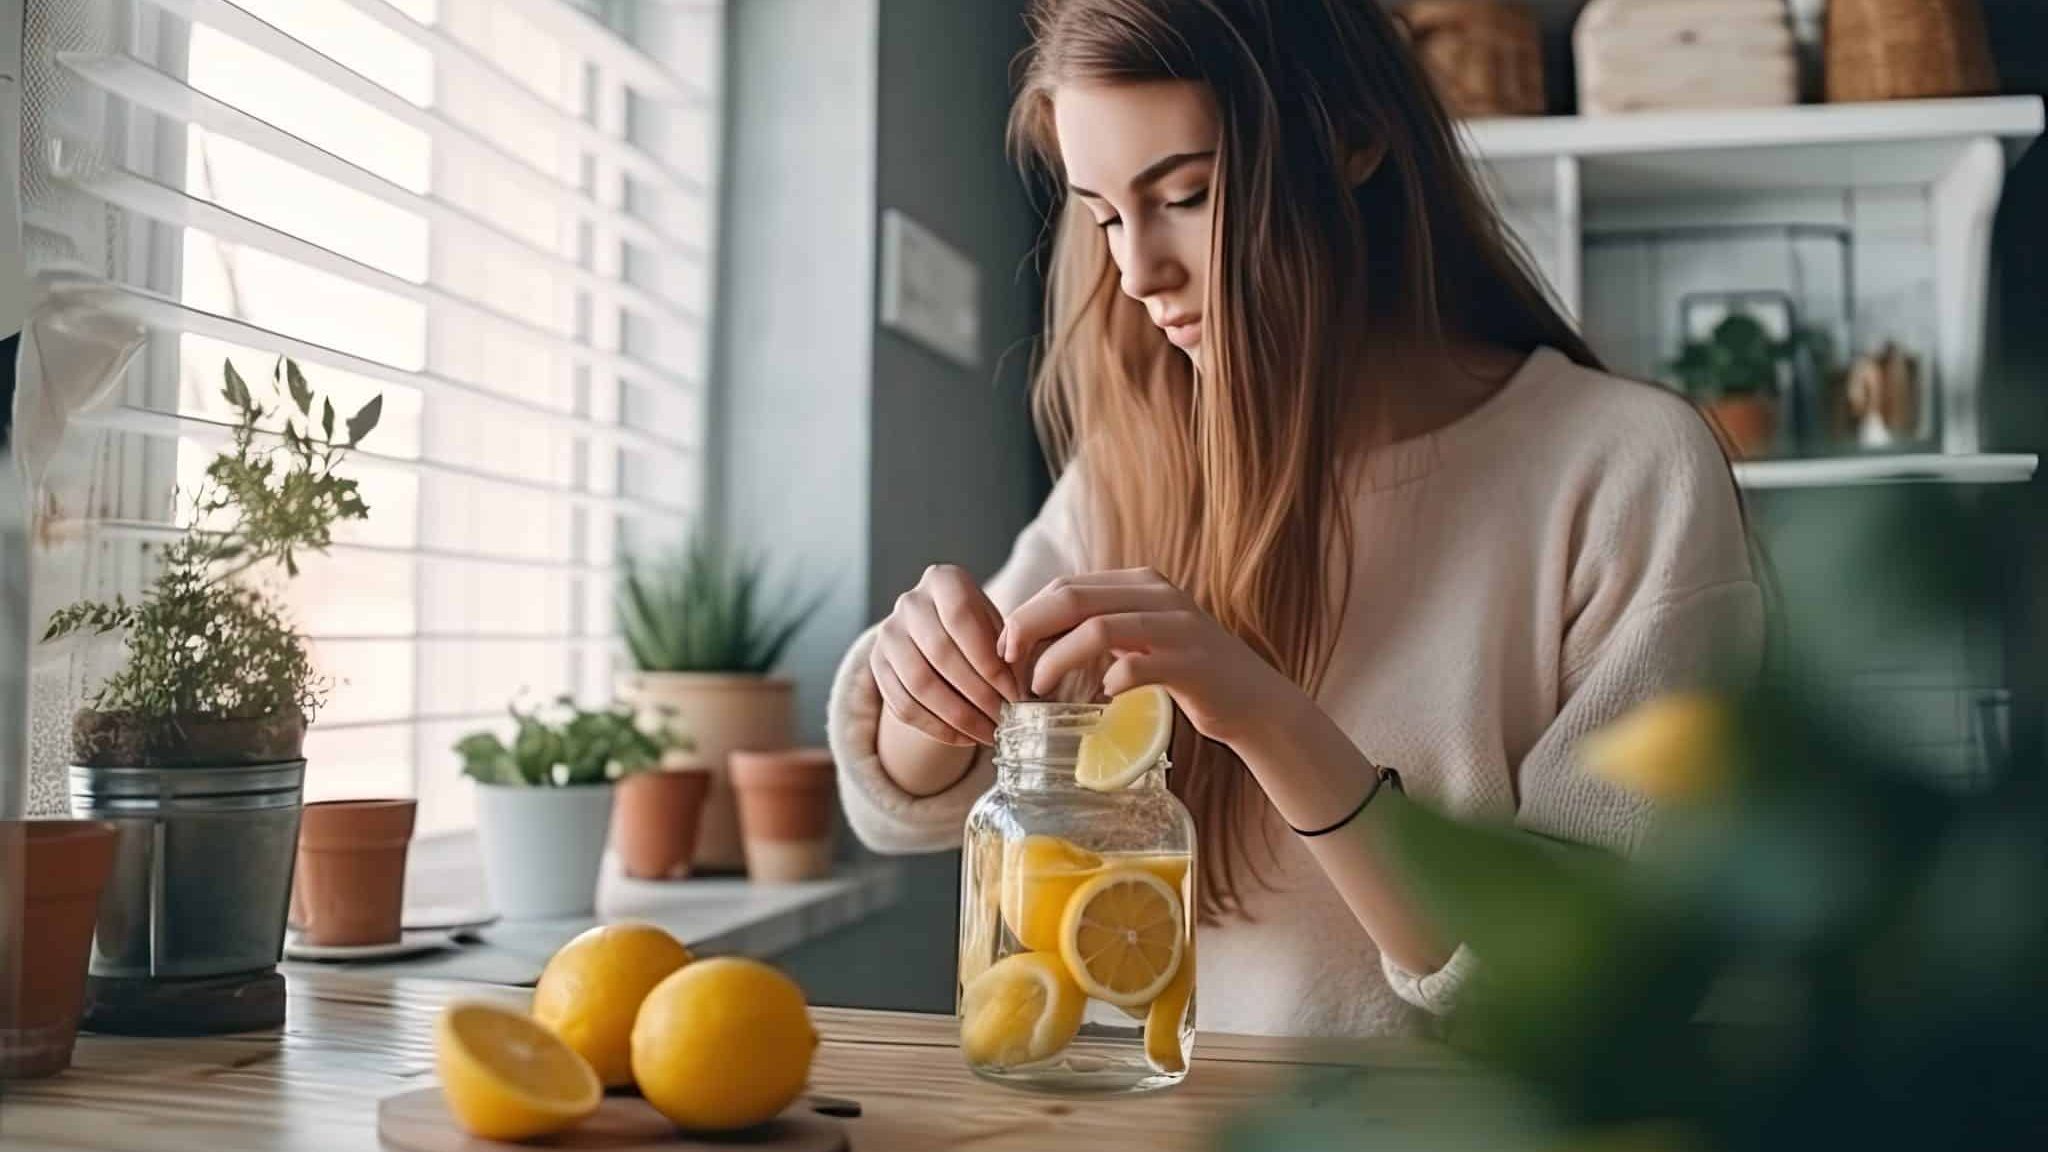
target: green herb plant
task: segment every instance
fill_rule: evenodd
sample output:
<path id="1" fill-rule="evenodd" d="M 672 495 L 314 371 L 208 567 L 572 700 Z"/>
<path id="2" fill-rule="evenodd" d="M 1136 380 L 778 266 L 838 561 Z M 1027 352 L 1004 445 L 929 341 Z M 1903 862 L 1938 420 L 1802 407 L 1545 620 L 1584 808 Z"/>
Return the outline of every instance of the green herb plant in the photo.
<path id="1" fill-rule="evenodd" d="M 1739 312 L 1730 314 L 1718 324 L 1708 340 L 1688 342 L 1681 350 L 1681 355 L 1668 366 L 1689 393 L 1706 398 L 1728 398 L 1767 394 L 1777 388 L 1779 363 L 1790 360 L 1797 350 L 1797 341 L 1774 341 L 1756 318 Z"/>
<path id="2" fill-rule="evenodd" d="M 42 639 L 47 642 L 80 633 L 123 633 L 127 659 L 88 702 L 92 708 L 155 721 L 180 717 L 257 718 L 295 709 L 309 720 L 330 687 L 312 665 L 304 640 L 275 596 L 245 581 L 257 569 L 276 564 L 295 578 L 301 554 L 326 552 L 336 523 L 365 520 L 369 511 L 355 480 L 336 474 L 339 463 L 378 425 L 383 397 L 375 396 L 343 422 L 344 439 L 335 439 L 336 411 L 331 398 L 318 398 L 295 362 L 280 358 L 271 375 L 278 402 L 259 401 L 231 362 L 224 362 L 224 396 L 237 414 L 231 446 L 211 461 L 197 490 L 189 493 L 190 527 L 161 551 L 158 573 L 139 599 L 77 602 L 54 612 Z"/>
<path id="3" fill-rule="evenodd" d="M 794 636 L 822 605 L 823 593 L 799 604 L 793 588 L 771 609 L 758 603 L 766 566 L 757 556 L 731 557 L 719 546 L 700 536 L 686 551 L 648 570 L 628 562 L 617 596 L 617 616 L 635 665 L 643 671 L 765 674 L 778 663 Z"/>
<path id="4" fill-rule="evenodd" d="M 494 731 L 478 731 L 462 738 L 453 748 L 462 757 L 462 773 L 480 783 L 503 786 L 564 787 L 598 784 L 657 768 L 666 750 L 693 748 L 691 740 L 665 721 L 652 732 L 639 725 L 631 708 L 616 704 L 600 710 L 582 710 L 569 696 L 562 696 L 546 714 L 539 710 L 521 711 L 516 705 L 508 709 L 517 729 L 509 747 Z"/>

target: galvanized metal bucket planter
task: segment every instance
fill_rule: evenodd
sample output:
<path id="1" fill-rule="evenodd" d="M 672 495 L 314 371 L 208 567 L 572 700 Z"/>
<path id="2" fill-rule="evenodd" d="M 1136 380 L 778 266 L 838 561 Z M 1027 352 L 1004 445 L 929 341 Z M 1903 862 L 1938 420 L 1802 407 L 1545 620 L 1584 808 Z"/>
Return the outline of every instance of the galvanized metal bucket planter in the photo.
<path id="1" fill-rule="evenodd" d="M 275 970 L 283 951 L 303 796 L 302 723 L 268 728 L 253 740 L 250 721 L 190 724 L 195 738 L 182 757 L 159 740 L 97 739 L 114 727 L 104 715 L 81 713 L 74 731 L 78 763 L 69 769 L 70 806 L 76 816 L 109 822 L 117 829 L 115 864 L 103 894 L 90 963 L 86 1027 L 91 1030 L 151 1034 L 194 1034 L 271 1026 L 282 1022 L 282 983 Z M 123 753 L 144 763 L 107 763 Z"/>
<path id="2" fill-rule="evenodd" d="M 70 771 L 71 807 L 78 817 L 112 822 L 118 830 L 115 870 L 103 897 L 90 968 L 93 977 L 192 978 L 258 971 L 273 967 L 281 959 L 301 808 L 304 760 L 283 763 L 214 768 L 73 767 Z"/>

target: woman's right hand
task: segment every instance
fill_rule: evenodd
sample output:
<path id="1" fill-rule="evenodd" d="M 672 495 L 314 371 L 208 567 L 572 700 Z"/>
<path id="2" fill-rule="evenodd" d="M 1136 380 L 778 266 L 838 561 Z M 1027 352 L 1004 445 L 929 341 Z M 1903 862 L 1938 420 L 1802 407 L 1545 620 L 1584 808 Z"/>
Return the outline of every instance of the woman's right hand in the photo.
<path id="1" fill-rule="evenodd" d="M 878 639 L 870 655 L 870 666 L 890 716 L 927 738 L 954 748 L 993 743 L 1002 704 L 1022 699 L 1014 672 L 998 655 L 996 641 L 1003 624 L 1001 614 L 968 573 L 955 565 L 929 566 L 917 586 L 899 597 L 891 614 L 880 625 Z"/>

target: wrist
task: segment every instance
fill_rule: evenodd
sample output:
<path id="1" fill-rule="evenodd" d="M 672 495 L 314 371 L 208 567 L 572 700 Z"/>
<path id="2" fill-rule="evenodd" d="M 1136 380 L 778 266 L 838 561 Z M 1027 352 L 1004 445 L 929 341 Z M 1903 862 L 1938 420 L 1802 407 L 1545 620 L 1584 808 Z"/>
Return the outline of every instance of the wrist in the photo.
<path id="1" fill-rule="evenodd" d="M 1359 798 L 1377 784 L 1378 768 L 1307 694 L 1296 691 L 1297 701 L 1264 708 L 1257 734 L 1233 746 L 1283 820 L 1295 828 L 1321 828 L 1344 820 L 1359 804 Z"/>

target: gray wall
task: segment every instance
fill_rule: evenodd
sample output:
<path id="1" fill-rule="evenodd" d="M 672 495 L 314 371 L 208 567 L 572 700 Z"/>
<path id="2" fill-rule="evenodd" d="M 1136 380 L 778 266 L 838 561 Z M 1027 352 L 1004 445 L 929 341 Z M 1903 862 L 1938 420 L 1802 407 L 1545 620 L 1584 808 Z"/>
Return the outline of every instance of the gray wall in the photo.
<path id="1" fill-rule="evenodd" d="M 800 738 L 821 740 L 826 685 L 845 644 L 869 618 L 869 446 L 871 429 L 876 161 L 878 0 L 749 0 L 729 6 L 723 231 L 720 237 L 711 426 L 717 429 L 709 500 L 712 518 L 739 540 L 768 550 L 780 570 L 830 584 L 830 600 L 793 645 L 785 667 L 799 682 Z"/>
<path id="2" fill-rule="evenodd" d="M 933 561 L 956 562 L 984 575 L 997 567 L 1048 487 L 1025 407 L 1028 343 L 1035 330 L 1039 285 L 1027 258 L 1038 224 L 1003 150 L 1011 59 L 1024 44 L 1019 0 L 746 0 L 729 6 L 728 206 L 723 240 L 715 418 L 724 430 L 714 502 L 734 534 L 771 545 L 836 581 L 831 609 L 802 636 L 791 659 L 806 738 L 822 736 L 824 693 L 844 647 Z M 778 958 L 817 1003 L 947 1011 L 952 1007 L 958 864 L 953 853 L 907 860 L 903 899 L 891 911 Z M 971 257 L 981 267 L 983 364 L 966 369 L 877 324 L 875 242 L 882 208 L 899 209 Z"/>
<path id="3" fill-rule="evenodd" d="M 870 567 L 870 611 L 877 617 L 936 560 L 955 562 L 981 574 L 993 571 L 1044 496 L 1042 457 L 1026 420 L 1028 342 L 1035 329 L 1042 289 L 1027 257 L 1038 228 L 1019 176 L 1003 154 L 1003 129 L 1010 101 L 1009 61 L 1025 46 L 1020 4 L 1010 0 L 882 0 L 879 202 L 914 218 L 972 256 L 982 271 L 983 367 L 966 370 L 890 330 L 878 330 L 874 351 L 874 412 L 871 471 L 874 518 Z"/>

